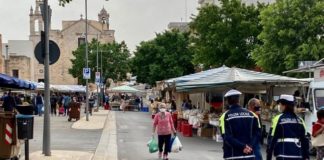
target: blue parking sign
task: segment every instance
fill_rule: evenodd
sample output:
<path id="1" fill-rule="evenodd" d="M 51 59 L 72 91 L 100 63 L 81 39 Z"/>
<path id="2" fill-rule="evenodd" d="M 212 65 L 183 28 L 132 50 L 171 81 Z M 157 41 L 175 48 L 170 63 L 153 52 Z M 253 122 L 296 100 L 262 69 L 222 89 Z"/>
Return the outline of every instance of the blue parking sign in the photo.
<path id="1" fill-rule="evenodd" d="M 90 79 L 91 77 L 91 72 L 90 68 L 83 68 L 83 78 L 86 79 Z"/>

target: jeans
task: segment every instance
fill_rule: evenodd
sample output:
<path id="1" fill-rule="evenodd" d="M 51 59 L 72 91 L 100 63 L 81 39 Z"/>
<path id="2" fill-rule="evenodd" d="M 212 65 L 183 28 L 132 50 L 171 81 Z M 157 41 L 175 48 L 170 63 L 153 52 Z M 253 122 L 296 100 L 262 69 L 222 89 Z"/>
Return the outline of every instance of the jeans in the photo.
<path id="1" fill-rule="evenodd" d="M 256 144 L 253 149 L 255 156 L 256 157 L 255 160 L 263 160 L 261 150 L 261 145 L 260 144 Z"/>
<path id="2" fill-rule="evenodd" d="M 164 154 L 167 155 L 169 155 L 167 154 L 171 151 L 170 150 L 171 134 L 167 135 L 158 135 L 158 140 L 159 152 L 163 152 L 163 145 L 164 147 Z"/>
<path id="3" fill-rule="evenodd" d="M 43 110 L 42 112 L 43 104 L 37 104 L 38 111 L 38 115 L 41 116 L 42 116 Z"/>

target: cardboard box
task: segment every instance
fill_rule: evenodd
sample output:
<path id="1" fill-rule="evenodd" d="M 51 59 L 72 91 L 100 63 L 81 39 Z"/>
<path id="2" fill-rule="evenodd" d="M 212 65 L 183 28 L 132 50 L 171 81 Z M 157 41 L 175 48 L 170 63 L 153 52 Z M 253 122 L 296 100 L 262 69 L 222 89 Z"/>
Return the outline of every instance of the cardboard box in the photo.
<path id="1" fill-rule="evenodd" d="M 200 137 L 212 138 L 213 136 L 213 128 L 199 128 L 197 132 L 197 135 Z"/>

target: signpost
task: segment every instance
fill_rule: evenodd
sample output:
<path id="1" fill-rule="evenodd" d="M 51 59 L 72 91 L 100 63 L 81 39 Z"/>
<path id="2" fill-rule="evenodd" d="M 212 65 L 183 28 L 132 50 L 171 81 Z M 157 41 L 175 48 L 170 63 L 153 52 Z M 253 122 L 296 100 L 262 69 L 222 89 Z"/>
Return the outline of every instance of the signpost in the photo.
<path id="1" fill-rule="evenodd" d="M 100 83 L 100 72 L 96 72 L 95 75 L 95 81 L 96 85 L 100 85 L 101 81 Z"/>
<path id="2" fill-rule="evenodd" d="M 90 68 L 83 68 L 83 78 L 87 80 L 91 78 L 91 72 Z"/>

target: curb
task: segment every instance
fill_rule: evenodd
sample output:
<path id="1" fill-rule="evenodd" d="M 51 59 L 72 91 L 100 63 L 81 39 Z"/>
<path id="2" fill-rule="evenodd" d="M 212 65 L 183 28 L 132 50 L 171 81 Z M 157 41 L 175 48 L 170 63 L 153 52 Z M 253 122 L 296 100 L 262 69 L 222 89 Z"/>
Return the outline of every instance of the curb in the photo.
<path id="1" fill-rule="evenodd" d="M 110 111 L 108 114 L 100 140 L 94 155 L 93 156 L 92 160 L 118 160 L 118 156 L 117 147 L 118 149 L 117 142 L 117 136 L 116 123 L 115 112 Z"/>

